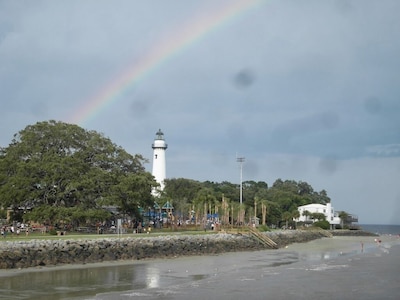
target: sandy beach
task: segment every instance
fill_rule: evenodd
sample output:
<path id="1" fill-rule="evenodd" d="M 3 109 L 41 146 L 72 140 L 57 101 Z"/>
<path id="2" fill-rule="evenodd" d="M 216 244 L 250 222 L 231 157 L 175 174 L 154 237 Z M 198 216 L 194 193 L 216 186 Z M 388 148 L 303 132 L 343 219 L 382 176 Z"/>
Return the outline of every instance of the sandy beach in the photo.
<path id="1" fill-rule="evenodd" d="M 211 257 L 198 257 L 194 259 L 186 258 L 173 261 L 153 263 L 148 265 L 147 282 L 151 288 L 131 291 L 127 293 L 115 293 L 99 295 L 92 299 L 128 299 L 134 298 L 171 299 L 354 299 L 397 299 L 400 292 L 400 287 L 398 283 L 398 276 L 400 253 L 399 238 L 391 236 L 382 236 L 380 244 L 375 242 L 375 238 L 343 237 L 326 238 L 305 243 L 293 244 L 284 249 L 269 251 L 261 251 L 238 253 L 232 253 Z"/>
<path id="2" fill-rule="evenodd" d="M 0 271 L 0 299 L 117 299 L 286 299 L 396 299 L 400 292 L 398 281 L 398 274 L 400 258 L 400 240 L 398 236 L 383 235 L 378 238 L 381 242 L 376 242 L 374 237 L 341 237 L 325 238 L 305 243 L 295 243 L 281 249 L 227 253 L 215 255 L 193 256 L 164 259 L 152 259 L 144 261 L 119 261 L 80 265 L 73 265 Z"/>

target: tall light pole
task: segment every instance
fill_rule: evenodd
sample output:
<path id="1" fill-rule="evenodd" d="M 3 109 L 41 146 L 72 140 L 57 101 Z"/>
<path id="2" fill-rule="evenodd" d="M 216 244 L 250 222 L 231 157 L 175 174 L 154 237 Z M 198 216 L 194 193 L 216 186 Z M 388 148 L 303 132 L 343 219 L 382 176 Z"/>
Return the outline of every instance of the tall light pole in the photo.
<path id="1" fill-rule="evenodd" d="M 239 219 L 239 223 L 242 223 L 242 212 L 243 188 L 242 182 L 243 176 L 242 177 L 243 171 L 243 164 L 245 160 L 245 157 L 237 157 L 237 162 L 241 163 L 240 164 L 240 211 L 239 215 L 240 215 Z"/>
<path id="2" fill-rule="evenodd" d="M 240 205 L 242 205 L 243 194 L 242 183 L 242 178 L 243 164 L 245 160 L 245 157 L 237 157 L 237 162 L 241 163 L 240 164 Z"/>

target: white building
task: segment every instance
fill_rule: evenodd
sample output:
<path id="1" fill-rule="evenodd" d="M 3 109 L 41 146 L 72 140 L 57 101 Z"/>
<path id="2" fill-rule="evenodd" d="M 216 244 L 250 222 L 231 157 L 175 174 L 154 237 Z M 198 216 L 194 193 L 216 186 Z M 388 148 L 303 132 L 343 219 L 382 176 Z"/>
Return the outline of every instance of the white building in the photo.
<path id="1" fill-rule="evenodd" d="M 333 206 L 332 208 L 331 203 L 327 203 L 326 205 L 320 204 L 310 204 L 298 207 L 298 210 L 300 214 L 299 218 L 295 219 L 296 222 L 314 222 L 318 220 L 315 220 L 311 219 L 311 217 L 305 213 L 306 211 L 310 214 L 315 213 L 321 213 L 325 215 L 326 219 L 330 224 L 332 229 L 334 229 L 336 224 L 337 225 L 341 224 L 341 220 L 337 212 L 335 212 Z"/>

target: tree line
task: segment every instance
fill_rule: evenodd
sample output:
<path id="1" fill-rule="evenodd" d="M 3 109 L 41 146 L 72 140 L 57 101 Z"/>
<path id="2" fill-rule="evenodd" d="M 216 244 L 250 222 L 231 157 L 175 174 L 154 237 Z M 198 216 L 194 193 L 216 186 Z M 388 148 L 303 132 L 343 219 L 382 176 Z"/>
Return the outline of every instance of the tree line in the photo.
<path id="1" fill-rule="evenodd" d="M 279 225 L 283 222 L 287 222 L 298 215 L 297 206 L 313 203 L 327 204 L 330 200 L 326 191 L 314 191 L 310 184 L 300 181 L 278 179 L 270 186 L 264 181 L 243 181 L 243 206 L 239 205 L 239 185 L 225 181 L 221 182 L 201 181 L 182 178 L 166 179 L 164 191 L 156 198 L 152 192 L 158 185 L 151 173 L 146 171 L 144 165 L 149 161 L 139 154 L 132 155 L 100 133 L 86 130 L 76 125 L 51 120 L 35 123 L 16 133 L 8 147 L 0 147 L 0 219 L 5 219 L 8 210 L 11 221 L 26 222 L 35 222 L 43 224 L 69 224 L 74 227 L 106 221 L 116 217 L 109 208 L 114 207 L 120 216 L 138 220 L 143 220 L 143 211 L 155 209 L 155 203 L 161 206 L 168 201 L 174 206 L 173 218 L 183 222 L 205 220 L 209 216 L 218 214 L 222 223 L 229 224 L 249 221 L 251 217 L 258 217 L 264 225 Z"/>

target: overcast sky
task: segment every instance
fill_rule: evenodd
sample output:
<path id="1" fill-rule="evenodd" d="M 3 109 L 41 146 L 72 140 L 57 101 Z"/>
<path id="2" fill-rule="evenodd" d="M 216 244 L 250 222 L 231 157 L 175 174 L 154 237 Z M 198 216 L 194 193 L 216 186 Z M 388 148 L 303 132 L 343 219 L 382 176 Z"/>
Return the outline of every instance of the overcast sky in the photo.
<path id="1" fill-rule="evenodd" d="M 167 178 L 239 182 L 240 171 L 236 156 L 245 157 L 243 180 L 265 181 L 271 186 L 276 179 L 306 181 L 317 191 L 326 190 L 334 208 L 358 215 L 360 223 L 400 224 L 400 0 L 268 0 L 262 1 L 208 0 L 116 0 L 22 1 L 0 0 L 0 146 L 8 146 L 14 134 L 31 124 L 52 119 L 71 123 L 76 122 L 85 129 L 101 132 L 130 153 L 152 158 L 151 145 L 159 128 L 164 132 L 167 144 Z M 80 120 L 75 118 L 85 106 L 114 83 L 118 92 L 108 97 L 106 108 L 95 108 Z M 153 58 L 153 64 L 135 78 L 133 74 L 151 54 Z M 118 87 L 117 83 L 122 74 L 132 78 L 130 84 Z M 151 161 L 145 167 L 151 171 Z"/>

